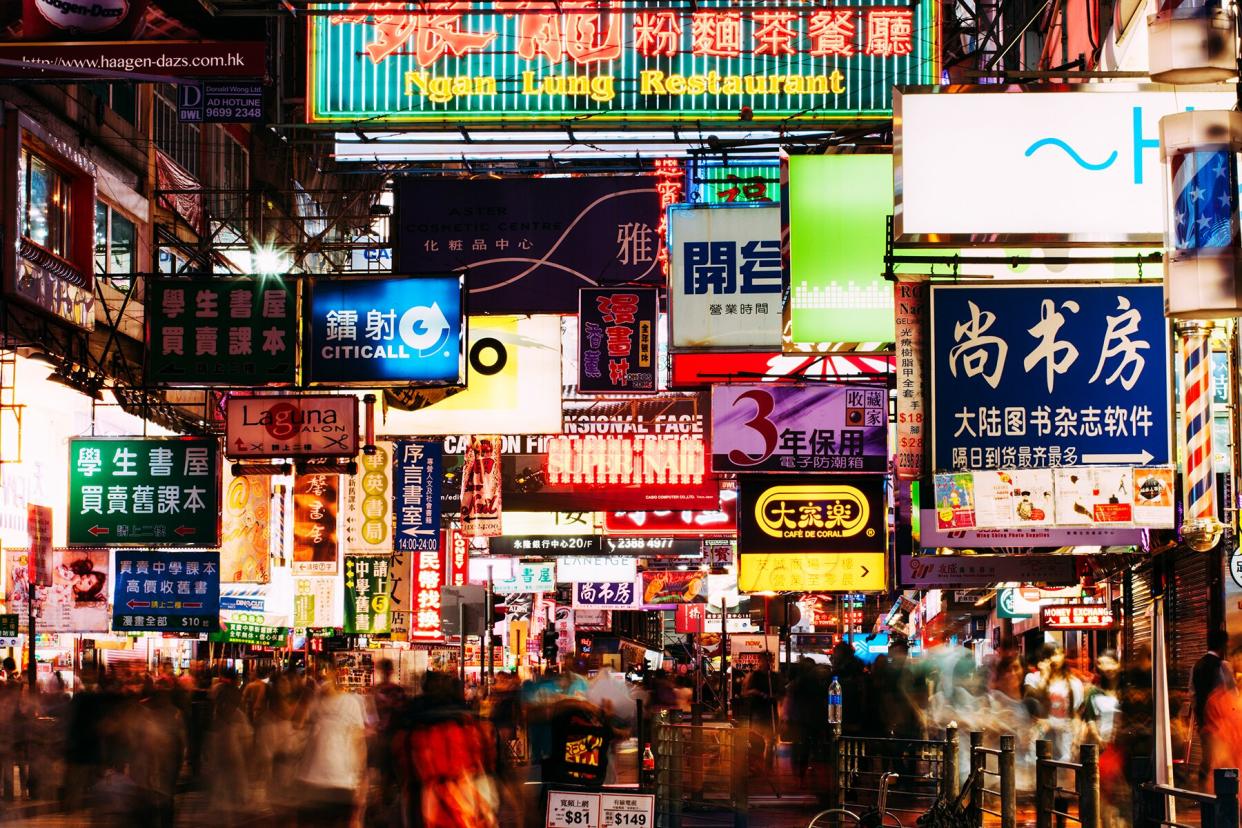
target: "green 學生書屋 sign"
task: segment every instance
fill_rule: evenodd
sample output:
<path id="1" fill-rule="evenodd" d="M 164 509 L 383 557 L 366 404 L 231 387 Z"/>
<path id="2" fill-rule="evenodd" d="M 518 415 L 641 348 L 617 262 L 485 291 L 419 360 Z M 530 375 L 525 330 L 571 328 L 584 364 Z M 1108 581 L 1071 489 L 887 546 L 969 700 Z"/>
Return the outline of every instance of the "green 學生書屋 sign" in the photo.
<path id="1" fill-rule="evenodd" d="M 213 438 L 151 438 L 135 437 L 101 438 L 71 438 L 70 450 L 68 545 L 73 546 L 162 546 L 215 547 L 220 544 L 220 470 L 218 441 Z"/>
<path id="2" fill-rule="evenodd" d="M 328 4 L 308 24 L 309 121 L 468 125 L 489 125 L 572 120 L 576 129 L 611 126 L 619 122 L 654 124 L 698 123 L 748 128 L 752 122 L 790 121 L 808 123 L 891 117 L 893 85 L 934 83 L 939 73 L 934 3 L 864 0 L 846 7 L 798 7 L 772 0 L 704 0 L 681 10 L 654 3 L 512 3 L 507 0 L 478 3 L 466 1 L 377 8 L 367 4 Z"/>

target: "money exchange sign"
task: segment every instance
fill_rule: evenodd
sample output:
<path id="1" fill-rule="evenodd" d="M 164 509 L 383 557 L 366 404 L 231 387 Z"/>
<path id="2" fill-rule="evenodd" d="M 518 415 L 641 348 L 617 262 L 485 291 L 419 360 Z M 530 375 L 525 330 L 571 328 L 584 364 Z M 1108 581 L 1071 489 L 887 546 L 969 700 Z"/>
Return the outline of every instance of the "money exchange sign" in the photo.
<path id="1" fill-rule="evenodd" d="M 220 542 L 220 471 L 218 441 L 213 438 L 75 438 L 70 440 L 70 476 L 68 542 L 70 546 L 121 546 L 125 545 L 218 546 Z"/>
<path id="2" fill-rule="evenodd" d="M 935 285 L 930 288 L 932 457 L 934 471 L 1041 468 L 1088 465 L 1168 465 L 1171 461 L 1171 433 L 1168 405 L 1171 386 L 1168 329 L 1163 310 L 1163 290 L 1160 284 L 1060 284 L 1052 285 Z"/>
<path id="3" fill-rule="evenodd" d="M 123 632 L 151 631 L 166 632 L 209 632 L 218 628 L 220 581 L 218 553 L 201 551 L 155 552 L 144 550 L 125 550 L 116 552 L 116 583 L 113 604 L 112 630 Z"/>

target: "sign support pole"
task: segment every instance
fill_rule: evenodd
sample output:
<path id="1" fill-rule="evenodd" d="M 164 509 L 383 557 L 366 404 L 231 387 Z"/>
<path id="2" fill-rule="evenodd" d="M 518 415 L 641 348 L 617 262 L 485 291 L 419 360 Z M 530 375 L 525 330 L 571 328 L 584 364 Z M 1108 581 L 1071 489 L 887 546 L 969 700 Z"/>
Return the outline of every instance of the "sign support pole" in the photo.
<path id="1" fill-rule="evenodd" d="M 27 606 L 28 614 L 28 688 L 33 692 L 37 691 L 36 644 L 36 624 L 35 599 L 37 590 L 36 581 L 32 578 L 28 586 Z"/>
<path id="2" fill-rule="evenodd" d="M 1216 517 L 1216 495 L 1213 462 L 1212 427 L 1211 333 L 1214 327 L 1212 321 L 1194 320 L 1178 323 L 1184 430 L 1186 467 L 1184 471 L 1183 492 L 1184 509 L 1182 534 L 1187 544 L 1198 551 L 1209 551 L 1219 542 L 1223 527 Z"/>

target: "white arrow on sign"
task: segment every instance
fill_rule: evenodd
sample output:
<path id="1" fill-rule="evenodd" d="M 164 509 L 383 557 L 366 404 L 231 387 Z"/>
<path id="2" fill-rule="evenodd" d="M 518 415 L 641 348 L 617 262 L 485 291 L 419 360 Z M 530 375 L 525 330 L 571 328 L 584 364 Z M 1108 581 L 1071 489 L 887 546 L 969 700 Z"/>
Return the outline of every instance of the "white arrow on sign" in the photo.
<path id="1" fill-rule="evenodd" d="M 1090 464 L 1096 463 L 1101 464 L 1134 465 L 1147 465 L 1155 456 L 1145 450 L 1139 454 L 1082 454 L 1082 462 Z"/>

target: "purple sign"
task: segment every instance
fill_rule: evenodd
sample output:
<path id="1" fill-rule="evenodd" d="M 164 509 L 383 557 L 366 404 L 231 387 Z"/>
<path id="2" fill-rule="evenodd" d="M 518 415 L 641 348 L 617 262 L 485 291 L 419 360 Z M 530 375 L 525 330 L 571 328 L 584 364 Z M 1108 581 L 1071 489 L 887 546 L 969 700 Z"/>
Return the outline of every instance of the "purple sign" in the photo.
<path id="1" fill-rule="evenodd" d="M 933 509 L 921 509 L 919 545 L 924 548 L 1014 548 L 1080 546 L 1131 546 L 1140 544 L 1144 530 L 1135 528 L 1122 528 L 1072 527 L 1060 528 L 1036 526 L 1013 529 L 995 529 L 941 530 L 937 528 L 937 516 Z"/>
<path id="2" fill-rule="evenodd" d="M 663 276 L 658 259 L 661 206 L 654 177 L 522 178 L 518 179 L 400 178 L 396 186 L 393 240 L 393 272 L 425 274 L 466 271 L 470 313 L 576 313 L 579 287 L 662 283 Z"/>
<path id="3" fill-rule="evenodd" d="M 618 610 L 638 609 L 640 605 L 640 594 L 634 581 L 626 582 L 579 582 L 574 585 L 573 606 L 577 608 L 599 610 L 603 609 Z"/>
<path id="4" fill-rule="evenodd" d="M 944 555 L 900 556 L 900 584 L 903 588 L 922 589 L 967 589 L 1007 582 L 1038 583 L 1060 586 L 1070 586 L 1079 584 L 1075 555 L 1012 554 L 1008 555 Z"/>
<path id="5" fill-rule="evenodd" d="M 636 393 L 656 391 L 655 336 L 658 307 L 658 291 L 654 288 L 584 288 L 580 290 L 579 311 L 579 359 L 578 390 L 583 393 Z"/>
<path id="6" fill-rule="evenodd" d="M 829 385 L 764 384 L 760 385 L 714 385 L 712 391 L 712 470 L 716 472 L 884 472 L 887 468 L 888 390 L 882 386 L 860 385 L 843 386 Z"/>

